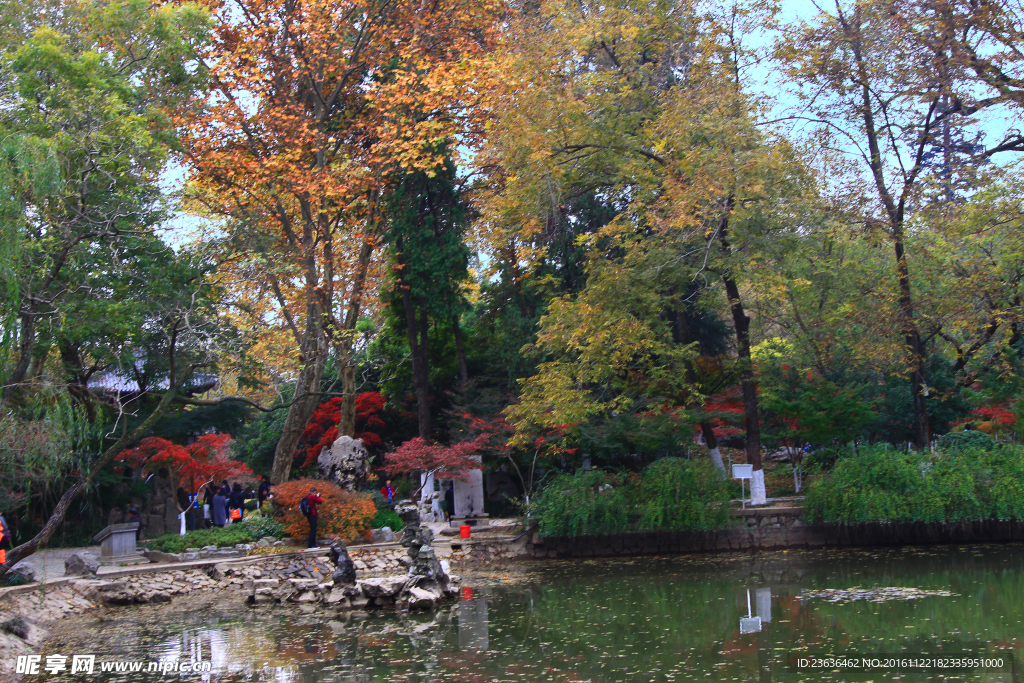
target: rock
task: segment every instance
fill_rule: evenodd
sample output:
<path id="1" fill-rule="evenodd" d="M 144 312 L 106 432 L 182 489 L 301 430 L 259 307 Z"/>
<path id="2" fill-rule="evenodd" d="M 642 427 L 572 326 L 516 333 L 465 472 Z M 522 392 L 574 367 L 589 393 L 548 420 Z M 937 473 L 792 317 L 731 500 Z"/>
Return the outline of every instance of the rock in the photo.
<path id="1" fill-rule="evenodd" d="M 277 540 L 275 537 L 271 536 L 265 536 L 258 540 L 267 542 L 267 544 L 272 544 L 276 542 Z"/>
<path id="2" fill-rule="evenodd" d="M 87 553 L 74 553 L 65 560 L 65 576 L 82 576 L 95 578 L 100 566 L 97 558 Z"/>
<path id="3" fill-rule="evenodd" d="M 398 595 L 406 584 L 406 577 L 381 577 L 361 580 L 356 583 L 360 588 L 363 595 L 368 598 L 390 598 Z"/>
<path id="4" fill-rule="evenodd" d="M 271 589 L 279 586 L 281 582 L 277 579 L 255 579 L 253 582 L 253 587 L 256 592 L 262 589 Z"/>
<path id="5" fill-rule="evenodd" d="M 10 571 L 12 573 L 20 574 L 22 576 L 29 582 L 36 581 L 37 571 L 35 565 L 27 560 L 23 560 L 14 565 Z"/>
<path id="6" fill-rule="evenodd" d="M 324 448 L 319 455 L 317 461 L 317 467 L 321 478 L 331 481 L 348 491 L 352 492 L 356 490 L 356 486 L 366 478 L 368 462 L 368 453 L 361 439 L 356 439 L 346 436 L 341 436 L 328 448 Z"/>
<path id="7" fill-rule="evenodd" d="M 274 547 L 281 547 L 285 545 L 285 542 L 281 540 L 277 540 L 279 541 L 275 541 L 272 545 Z"/>
<path id="8" fill-rule="evenodd" d="M 270 547 L 271 543 L 265 539 L 261 539 L 255 543 L 255 547 L 260 548 L 266 547 Z"/>
<path id="9" fill-rule="evenodd" d="M 335 605 L 345 600 L 347 596 L 345 590 L 339 587 L 332 588 L 332 589 L 325 599 L 325 602 L 330 605 Z"/>
<path id="10" fill-rule="evenodd" d="M 408 591 L 407 602 L 409 609 L 429 609 L 433 607 L 440 597 L 431 591 L 417 587 L 413 587 Z"/>
<path id="11" fill-rule="evenodd" d="M 364 596 L 356 596 L 350 599 L 350 604 L 352 609 L 360 610 L 364 610 L 369 604 L 370 600 Z"/>
<path id="12" fill-rule="evenodd" d="M 331 559 L 337 568 L 332 577 L 335 585 L 354 585 L 356 578 L 356 566 L 348 553 L 347 548 L 344 543 L 337 542 L 330 548 L 330 555 Z"/>
<path id="13" fill-rule="evenodd" d="M 253 600 L 254 604 L 264 604 L 274 602 L 275 600 L 272 588 L 259 588 L 254 591 Z"/>
<path id="14" fill-rule="evenodd" d="M 380 529 L 376 529 L 372 530 L 373 543 L 387 543 L 396 541 L 396 536 L 390 527 L 386 526 Z"/>
<path id="15" fill-rule="evenodd" d="M 164 591 L 157 591 L 149 594 L 149 602 L 154 603 L 167 603 L 171 602 L 171 596 L 168 592 Z"/>
<path id="16" fill-rule="evenodd" d="M 201 553 L 197 551 L 195 552 L 187 552 L 182 553 L 182 561 L 197 561 L 200 559 Z"/>

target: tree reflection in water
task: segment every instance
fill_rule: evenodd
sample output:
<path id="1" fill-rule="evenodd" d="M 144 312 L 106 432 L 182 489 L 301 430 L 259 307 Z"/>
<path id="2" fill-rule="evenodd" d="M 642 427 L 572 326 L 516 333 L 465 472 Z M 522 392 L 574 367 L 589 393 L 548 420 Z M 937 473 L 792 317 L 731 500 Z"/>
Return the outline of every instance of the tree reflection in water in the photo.
<path id="1" fill-rule="evenodd" d="M 877 673 L 799 673 L 786 663 L 795 653 L 996 653 L 1013 658 L 1019 670 L 1024 620 L 1024 545 L 1007 545 L 715 555 L 532 564 L 513 581 L 468 579 L 464 598 L 433 614 L 339 614 L 292 606 L 249 609 L 233 598 L 175 607 L 138 607 L 109 613 L 107 622 L 87 616 L 66 624 L 45 652 L 96 653 L 100 659 L 174 657 L 212 660 L 215 670 L 208 680 L 319 683 L 339 681 L 616 681 L 746 680 L 773 681 L 881 680 Z M 800 596 L 803 590 L 890 586 L 951 591 L 953 596 L 928 596 L 913 600 L 835 603 Z M 1001 674 L 961 673 L 943 680 L 1012 680 Z M 740 623 L 748 614 L 748 590 L 751 617 L 759 618 L 760 629 L 746 634 Z M 901 681 L 933 680 L 930 673 L 907 673 Z M 165 679 L 133 675 L 132 681 Z"/>

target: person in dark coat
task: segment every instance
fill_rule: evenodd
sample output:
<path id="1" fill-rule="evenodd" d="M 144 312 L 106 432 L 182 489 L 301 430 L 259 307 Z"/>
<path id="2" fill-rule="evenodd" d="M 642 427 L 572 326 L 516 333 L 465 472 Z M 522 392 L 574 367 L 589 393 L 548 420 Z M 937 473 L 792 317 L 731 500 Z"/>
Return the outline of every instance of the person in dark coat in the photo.
<path id="1" fill-rule="evenodd" d="M 256 496 L 258 504 L 258 509 L 262 509 L 263 504 L 272 496 L 271 491 L 271 484 L 268 476 L 264 474 L 256 492 Z"/>
<path id="2" fill-rule="evenodd" d="M 208 506 L 209 517 L 206 516 L 206 511 L 204 511 L 204 518 L 203 523 L 206 528 L 210 528 L 212 525 L 212 520 L 213 500 L 218 490 L 215 484 L 211 481 L 204 487 L 203 502 L 204 506 Z"/>
<path id="3" fill-rule="evenodd" d="M 218 527 L 224 527 L 227 517 L 227 499 L 223 494 L 223 490 L 218 490 L 213 497 L 211 505 L 211 515 L 213 526 Z"/>
<path id="4" fill-rule="evenodd" d="M 455 500 L 454 491 L 454 485 L 449 485 L 445 492 L 445 506 L 449 521 L 454 515 Z"/>
<path id="5" fill-rule="evenodd" d="M 245 494 L 240 484 L 236 482 L 233 487 L 232 491 L 229 498 L 229 509 L 239 509 L 242 515 L 239 519 L 244 518 L 244 510 Z"/>
<path id="6" fill-rule="evenodd" d="M 129 515 L 126 523 L 137 523 L 138 525 L 136 529 L 136 540 L 139 541 L 141 535 L 142 521 L 141 517 L 136 508 L 132 507 L 128 510 Z"/>

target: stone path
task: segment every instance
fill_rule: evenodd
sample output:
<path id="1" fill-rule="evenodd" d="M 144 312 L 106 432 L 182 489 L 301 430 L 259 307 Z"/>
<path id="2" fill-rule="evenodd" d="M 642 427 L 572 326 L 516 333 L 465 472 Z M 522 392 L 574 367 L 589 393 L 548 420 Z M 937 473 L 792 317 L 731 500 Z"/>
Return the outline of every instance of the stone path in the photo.
<path id="1" fill-rule="evenodd" d="M 37 580 L 42 582 L 64 577 L 65 568 L 64 561 L 74 553 L 86 552 L 96 557 L 100 557 L 100 545 L 86 547 L 70 548 L 49 548 L 38 551 L 23 561 L 34 564 L 37 574 Z M 122 567 L 101 565 L 98 574 L 120 571 Z"/>

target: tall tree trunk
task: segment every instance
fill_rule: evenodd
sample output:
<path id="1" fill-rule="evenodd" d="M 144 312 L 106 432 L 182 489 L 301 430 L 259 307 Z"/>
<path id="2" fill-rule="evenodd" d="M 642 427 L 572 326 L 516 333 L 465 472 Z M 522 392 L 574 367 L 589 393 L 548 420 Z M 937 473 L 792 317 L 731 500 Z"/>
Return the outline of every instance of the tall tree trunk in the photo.
<path id="1" fill-rule="evenodd" d="M 421 359 L 419 366 L 419 379 L 416 386 L 417 402 L 420 407 L 418 411 L 418 426 L 420 436 L 427 441 L 432 440 L 432 425 L 429 402 L 429 323 L 427 311 L 425 305 L 421 302 L 419 323 L 420 335 L 419 352 Z"/>
<path id="2" fill-rule="evenodd" d="M 712 462 L 723 478 L 727 477 L 726 470 L 712 425 L 706 421 L 702 421 L 699 425 Z"/>
<path id="3" fill-rule="evenodd" d="M 319 404 L 320 394 L 320 387 L 327 356 L 327 347 L 323 332 L 320 326 L 320 315 L 314 315 L 307 321 L 306 337 L 302 357 L 304 363 L 297 379 L 295 390 L 295 397 L 289 408 L 275 452 L 271 476 L 272 483 L 277 484 L 286 482 L 289 478 L 297 444 L 309 420 Z"/>
<path id="4" fill-rule="evenodd" d="M 457 316 L 453 316 L 453 330 L 456 346 L 459 366 L 460 380 L 460 387 L 465 388 L 468 382 L 468 368 L 464 348 L 462 335 L 459 321 Z"/>
<path id="5" fill-rule="evenodd" d="M 753 473 L 750 485 L 751 505 L 765 505 L 767 501 L 761 455 L 759 405 L 756 382 L 754 377 L 749 333 L 750 319 L 745 313 L 737 283 L 727 266 L 722 275 L 735 330 L 742 391 L 744 401 L 747 463 L 753 465 Z M 719 228 L 721 252 L 725 255 L 730 255 L 731 249 L 728 240 L 728 223 L 733 201 L 731 196 L 727 203 L 726 213 L 721 220 Z"/>
<path id="6" fill-rule="evenodd" d="M 343 397 L 341 409 L 341 419 L 339 425 L 339 436 L 355 437 L 356 393 L 359 387 L 356 375 L 356 368 L 352 359 L 353 339 L 361 308 L 361 301 L 369 269 L 370 259 L 374 245 L 368 240 L 361 246 L 356 277 L 349 300 L 349 306 L 342 324 L 344 334 L 339 352 L 339 362 L 343 363 L 342 378 L 342 387 Z"/>
<path id="7" fill-rule="evenodd" d="M 3 389 L 3 402 L 10 402 L 14 397 L 19 387 L 26 380 L 31 363 L 35 337 L 36 317 L 31 311 L 23 311 L 20 316 L 21 320 L 18 342 L 18 359 Z"/>
<path id="8" fill-rule="evenodd" d="M 898 302 L 906 349 L 910 357 L 910 376 L 913 405 L 915 441 L 920 449 L 928 449 L 930 442 L 930 429 L 925 392 L 926 385 L 924 372 L 925 354 L 919 331 L 914 318 L 914 309 L 910 283 L 910 276 L 903 243 L 902 225 L 894 231 L 893 241 L 898 273 L 899 295 Z"/>
<path id="9" fill-rule="evenodd" d="M 429 389 L 428 384 L 429 370 L 426 366 L 426 349 L 427 337 L 425 329 L 421 337 L 418 333 L 418 328 L 416 312 L 408 286 L 400 279 L 399 285 L 402 295 L 403 306 L 406 318 L 407 336 L 410 349 L 414 387 L 417 403 L 418 428 L 419 436 L 428 441 L 431 439 L 429 408 Z M 422 314 L 424 322 L 426 318 L 425 310 Z"/>

